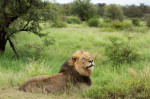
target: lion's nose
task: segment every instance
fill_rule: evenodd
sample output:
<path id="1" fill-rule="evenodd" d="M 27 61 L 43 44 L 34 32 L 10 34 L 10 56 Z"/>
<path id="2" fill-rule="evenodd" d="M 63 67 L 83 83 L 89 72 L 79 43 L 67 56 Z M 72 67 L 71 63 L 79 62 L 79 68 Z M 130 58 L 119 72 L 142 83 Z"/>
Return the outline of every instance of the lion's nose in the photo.
<path id="1" fill-rule="evenodd" d="M 91 63 L 94 61 L 92 60 L 88 61 Z"/>

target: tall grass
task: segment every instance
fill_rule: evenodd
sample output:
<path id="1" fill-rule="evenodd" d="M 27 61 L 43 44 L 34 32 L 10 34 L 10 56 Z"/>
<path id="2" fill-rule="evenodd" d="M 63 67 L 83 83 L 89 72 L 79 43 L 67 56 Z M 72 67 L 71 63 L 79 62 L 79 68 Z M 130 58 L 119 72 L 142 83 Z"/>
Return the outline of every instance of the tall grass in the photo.
<path id="1" fill-rule="evenodd" d="M 128 72 L 128 68 L 131 67 L 139 71 L 149 64 L 150 59 L 150 55 L 149 51 L 150 49 L 150 45 L 149 47 L 150 42 L 149 35 L 150 37 L 150 32 L 148 31 L 144 33 L 128 32 L 124 31 L 106 32 L 101 32 L 99 28 L 83 26 L 82 24 L 80 25 L 70 25 L 66 28 L 47 28 L 42 31 L 48 34 L 49 37 L 55 37 L 55 43 L 45 47 L 43 42 L 44 38 L 40 38 L 34 34 L 23 32 L 19 34 L 16 34 L 14 39 L 15 45 L 20 56 L 19 59 L 15 59 L 13 52 L 7 44 L 5 55 L 0 57 L 0 87 L 7 86 L 17 86 L 21 85 L 24 81 L 30 77 L 38 75 L 52 75 L 58 73 L 60 67 L 74 52 L 78 50 L 83 49 L 92 53 L 97 56 L 95 63 L 95 68 L 93 73 L 91 77 L 92 81 L 92 85 L 87 91 L 78 93 L 80 97 L 99 98 L 119 98 L 117 97 L 123 98 L 142 97 L 146 97 L 147 94 L 142 94 L 149 92 L 149 87 L 145 89 L 141 89 L 142 84 L 141 80 L 138 80 Z M 109 62 L 107 57 L 105 55 L 105 45 L 109 44 L 109 37 L 114 36 L 123 39 L 127 39 L 128 36 L 134 37 L 130 45 L 137 49 L 138 53 L 140 53 L 142 59 L 131 64 L 125 63 L 118 67 L 118 66 L 112 67 L 113 63 Z M 145 86 L 149 86 L 150 85 L 147 82 Z M 30 44 L 30 47 L 26 46 Z M 139 87 L 135 86 L 139 84 Z M 140 92 L 137 91 L 139 88 Z M 149 79 L 148 77 L 145 79 Z M 140 77 L 143 78 L 143 76 Z"/>

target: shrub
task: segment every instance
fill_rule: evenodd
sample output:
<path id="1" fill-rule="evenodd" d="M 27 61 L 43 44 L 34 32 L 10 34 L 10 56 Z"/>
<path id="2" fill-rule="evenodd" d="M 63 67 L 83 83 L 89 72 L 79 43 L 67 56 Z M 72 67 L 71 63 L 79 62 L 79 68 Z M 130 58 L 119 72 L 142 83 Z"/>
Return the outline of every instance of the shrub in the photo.
<path id="1" fill-rule="evenodd" d="M 136 18 L 135 18 L 133 19 L 132 20 L 132 24 L 135 26 L 140 26 L 140 20 Z"/>
<path id="2" fill-rule="evenodd" d="M 110 44 L 109 44 L 105 46 L 105 54 L 108 58 L 110 62 L 111 61 L 115 64 L 121 64 L 125 62 L 130 63 L 139 59 L 139 55 L 135 49 L 136 48 L 133 48 L 130 44 L 130 42 L 131 38 L 128 38 L 128 41 L 125 42 L 125 41 L 116 37 L 110 37 L 109 40 L 110 40 Z"/>
<path id="3" fill-rule="evenodd" d="M 123 20 L 123 12 L 121 8 L 115 4 L 111 4 L 111 5 L 106 6 L 104 16 L 113 20 L 119 19 L 117 20 Z"/>
<path id="4" fill-rule="evenodd" d="M 98 27 L 99 23 L 99 19 L 97 18 L 91 18 L 90 20 L 89 18 L 88 24 L 89 26 L 94 27 Z"/>
<path id="5" fill-rule="evenodd" d="M 71 16 L 67 18 L 67 23 L 72 24 L 81 24 L 82 22 L 79 17 L 73 16 Z"/>
<path id="6" fill-rule="evenodd" d="M 146 20 L 146 24 L 149 28 L 150 26 L 150 15 L 148 15 Z"/>
<path id="7" fill-rule="evenodd" d="M 118 30 L 121 30 L 131 27 L 131 24 L 127 22 L 121 22 L 117 20 L 116 20 L 112 22 L 112 27 Z"/>
<path id="8" fill-rule="evenodd" d="M 50 37 L 46 36 L 43 41 L 43 44 L 48 47 L 49 46 L 54 44 L 55 42 L 55 41 L 54 37 Z"/>
<path id="9" fill-rule="evenodd" d="M 55 21 L 52 25 L 52 27 L 59 27 L 59 28 L 63 27 L 67 27 L 67 24 L 65 22 L 61 21 Z"/>
<path id="10" fill-rule="evenodd" d="M 19 56 L 25 58 L 27 57 L 30 58 L 28 57 L 33 58 L 36 60 L 39 59 L 43 50 L 44 49 L 43 44 L 35 43 L 29 43 L 25 44 L 23 48 L 21 48 L 19 55 Z"/>
<path id="11" fill-rule="evenodd" d="M 112 23 L 110 22 L 108 22 L 100 21 L 98 26 L 101 27 L 112 27 Z"/>
<path id="12" fill-rule="evenodd" d="M 109 23 L 111 22 L 111 19 L 110 18 L 106 18 L 105 17 L 104 22 Z"/>

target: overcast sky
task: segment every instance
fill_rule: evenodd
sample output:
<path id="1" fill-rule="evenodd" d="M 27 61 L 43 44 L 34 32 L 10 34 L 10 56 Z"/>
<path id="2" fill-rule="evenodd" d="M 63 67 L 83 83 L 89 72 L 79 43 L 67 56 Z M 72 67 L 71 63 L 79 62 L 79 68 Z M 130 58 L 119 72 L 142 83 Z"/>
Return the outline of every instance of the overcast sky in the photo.
<path id="1" fill-rule="evenodd" d="M 150 5 L 150 0 L 91 0 L 91 2 L 95 4 L 96 3 L 101 3 L 112 4 L 116 3 L 115 4 L 125 5 L 129 5 L 133 4 L 138 5 L 141 3 L 143 3 L 147 5 Z M 69 3 L 75 1 L 73 0 L 48 0 L 51 1 L 58 3 L 63 3 L 64 4 L 65 3 Z"/>

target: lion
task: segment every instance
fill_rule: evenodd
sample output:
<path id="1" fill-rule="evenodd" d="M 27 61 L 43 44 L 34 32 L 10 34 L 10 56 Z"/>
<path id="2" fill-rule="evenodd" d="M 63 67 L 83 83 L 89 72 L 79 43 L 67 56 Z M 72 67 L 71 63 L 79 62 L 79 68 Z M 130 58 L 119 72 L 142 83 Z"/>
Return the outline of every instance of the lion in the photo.
<path id="1" fill-rule="evenodd" d="M 61 66 L 59 73 L 56 74 L 51 76 L 47 75 L 42 75 L 30 78 L 25 82 L 24 83 L 23 85 L 18 88 L 26 92 L 43 92 L 50 93 L 61 92 L 65 90 L 69 89 L 70 86 L 73 86 L 78 88 L 87 87 L 91 85 L 91 82 L 90 77 L 92 73 L 94 66 L 94 62 L 92 58 L 90 57 L 90 53 L 88 52 L 81 51 L 77 51 Z"/>

